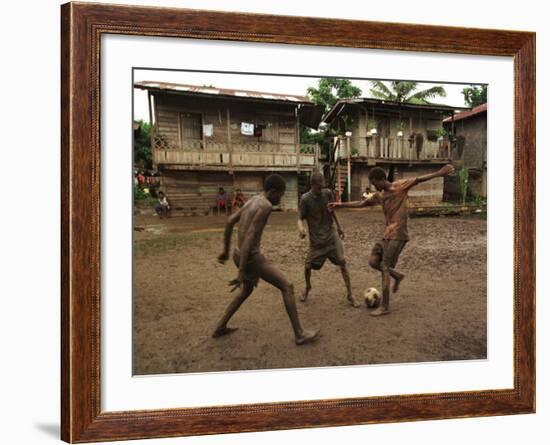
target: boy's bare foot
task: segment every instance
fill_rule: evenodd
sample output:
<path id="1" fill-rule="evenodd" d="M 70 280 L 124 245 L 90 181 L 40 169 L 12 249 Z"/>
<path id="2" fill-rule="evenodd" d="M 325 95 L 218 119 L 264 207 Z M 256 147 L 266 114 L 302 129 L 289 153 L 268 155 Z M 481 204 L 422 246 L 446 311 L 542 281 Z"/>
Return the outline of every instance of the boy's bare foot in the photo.
<path id="1" fill-rule="evenodd" d="M 394 277 L 394 282 L 392 287 L 392 291 L 393 293 L 397 293 L 398 292 L 400 283 L 402 282 L 405 277 L 406 276 L 402 274 L 398 274 L 397 277 Z"/>
<path id="2" fill-rule="evenodd" d="M 220 329 L 216 329 L 212 335 L 213 338 L 217 338 L 222 336 L 230 334 L 238 330 L 238 328 L 226 327 Z"/>
<path id="3" fill-rule="evenodd" d="M 352 296 L 347 296 L 347 298 L 351 306 L 355 308 L 358 308 L 362 305 Z"/>
<path id="4" fill-rule="evenodd" d="M 381 306 L 370 312 L 369 311 L 369 315 L 374 316 L 379 316 L 386 315 L 390 313 L 390 309 L 386 309 Z"/>
<path id="5" fill-rule="evenodd" d="M 304 331 L 301 337 L 296 337 L 295 341 L 296 345 L 303 345 L 307 343 L 311 343 L 317 339 L 320 333 L 320 329 L 316 329 L 318 330 L 304 330 Z"/>
<path id="6" fill-rule="evenodd" d="M 302 294 L 299 301 L 304 302 L 307 300 L 309 293 L 311 289 L 311 287 L 306 287 L 306 288 Z"/>

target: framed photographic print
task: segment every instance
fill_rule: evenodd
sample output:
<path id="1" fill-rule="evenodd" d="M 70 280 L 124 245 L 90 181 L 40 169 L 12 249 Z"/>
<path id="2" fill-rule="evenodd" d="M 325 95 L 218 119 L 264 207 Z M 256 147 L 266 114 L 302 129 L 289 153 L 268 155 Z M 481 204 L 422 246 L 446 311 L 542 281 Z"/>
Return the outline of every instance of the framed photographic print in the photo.
<path id="1" fill-rule="evenodd" d="M 62 6 L 62 439 L 70 443 L 527 413 L 535 411 L 535 37 L 534 33 L 176 9 L 69 3 Z"/>

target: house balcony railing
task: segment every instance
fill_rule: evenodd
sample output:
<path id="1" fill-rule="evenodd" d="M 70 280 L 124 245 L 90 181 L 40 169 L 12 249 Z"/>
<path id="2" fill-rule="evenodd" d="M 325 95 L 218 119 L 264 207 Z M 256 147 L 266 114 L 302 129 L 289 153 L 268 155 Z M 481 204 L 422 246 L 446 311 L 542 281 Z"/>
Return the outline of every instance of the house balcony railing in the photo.
<path id="1" fill-rule="evenodd" d="M 443 161 L 451 159 L 451 146 L 448 140 L 432 141 L 424 140 L 420 149 L 417 149 L 416 145 L 403 138 L 378 137 L 368 138 L 366 146 L 359 150 L 354 150 L 352 145 L 351 152 L 352 157 L 366 158 L 377 161 L 398 161 L 403 162 L 408 161 L 423 162 Z M 344 143 L 337 149 L 336 158 L 346 158 L 348 154 Z"/>
<path id="2" fill-rule="evenodd" d="M 186 142 L 185 146 L 176 148 L 162 140 L 155 139 L 152 152 L 153 158 L 153 163 L 157 165 L 168 164 L 191 170 L 193 167 L 204 168 L 229 169 L 236 168 L 295 169 L 306 168 L 312 168 L 317 165 L 319 149 L 317 145 L 309 144 L 301 144 L 298 150 L 294 144 L 261 143 L 260 147 L 256 144 L 249 143 L 245 144 L 232 144 L 231 149 L 226 143 L 208 142 L 205 149 L 201 141 L 192 141 Z"/>

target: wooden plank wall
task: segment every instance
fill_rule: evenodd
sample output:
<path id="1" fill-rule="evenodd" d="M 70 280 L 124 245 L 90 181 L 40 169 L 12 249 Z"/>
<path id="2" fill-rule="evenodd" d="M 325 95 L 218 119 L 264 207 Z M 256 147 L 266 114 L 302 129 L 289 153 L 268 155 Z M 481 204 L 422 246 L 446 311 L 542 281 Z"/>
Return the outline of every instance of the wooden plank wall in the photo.
<path id="1" fill-rule="evenodd" d="M 286 191 L 281 201 L 281 205 L 280 206 L 282 210 L 293 210 L 297 209 L 298 205 L 298 178 L 296 172 L 291 174 L 281 174 L 285 180 L 286 184 Z"/>
<path id="2" fill-rule="evenodd" d="M 155 95 L 155 107 L 157 127 L 157 134 L 164 137 L 171 147 L 179 147 L 179 122 L 178 113 L 173 108 L 166 104 L 162 95 Z"/>
<path id="3" fill-rule="evenodd" d="M 248 199 L 257 194 L 262 193 L 264 179 L 270 173 L 264 172 L 238 172 L 232 175 L 227 172 L 201 172 L 165 170 L 161 178 L 161 188 L 166 194 L 171 203 L 175 215 L 191 213 L 200 214 L 208 213 L 215 206 L 215 198 L 219 187 L 223 187 L 231 199 L 235 189 L 240 188 Z M 282 210 L 296 210 L 298 203 L 298 182 L 296 173 L 282 173 L 288 188 L 281 203 Z"/>
<path id="4" fill-rule="evenodd" d="M 405 122 L 404 135 L 403 139 L 405 140 L 402 156 L 405 160 L 409 158 L 409 147 L 408 138 L 411 132 L 422 133 L 424 138 L 423 148 L 421 154 L 422 158 L 432 158 L 437 156 L 439 146 L 437 142 L 428 141 L 427 136 L 427 130 L 436 130 L 442 127 L 442 119 L 448 115 L 432 111 L 416 111 L 404 110 L 400 119 L 397 117 L 390 117 L 384 118 L 381 113 L 375 111 L 373 119 L 379 122 L 377 145 L 381 137 L 388 137 L 392 140 L 391 144 L 395 147 L 397 139 L 397 133 L 399 130 L 399 121 Z M 372 139 L 367 149 L 367 129 L 372 128 L 372 123 L 367 124 L 368 118 L 372 119 L 372 108 L 368 107 L 368 115 L 356 107 L 355 110 L 350 110 L 349 114 L 352 118 L 352 147 L 357 149 L 360 156 L 377 156 L 373 151 L 374 144 Z M 413 147 L 413 151 L 412 159 L 416 159 L 416 151 Z"/>
<path id="5" fill-rule="evenodd" d="M 263 189 L 264 174 L 261 173 L 235 172 L 234 177 L 234 182 L 233 189 L 240 188 L 244 195 L 248 199 L 257 194 L 262 193 Z"/>
<path id="6" fill-rule="evenodd" d="M 213 124 L 213 136 L 204 139 L 206 151 L 228 151 L 227 144 L 228 139 L 227 122 L 227 107 L 230 107 L 230 134 L 231 142 L 234 151 L 274 151 L 279 150 L 286 153 L 295 153 L 295 142 L 296 128 L 294 120 L 294 104 L 284 104 L 256 102 L 252 103 L 232 101 L 220 98 L 200 98 L 171 94 L 155 93 L 156 110 L 158 119 L 158 132 L 166 138 L 173 148 L 188 149 L 192 145 L 197 149 L 196 144 L 187 144 L 183 140 L 183 146 L 178 145 L 181 135 L 179 124 L 179 113 L 186 112 L 198 113 L 202 115 L 203 124 Z M 241 122 L 249 122 L 266 125 L 261 137 L 241 135 Z"/>

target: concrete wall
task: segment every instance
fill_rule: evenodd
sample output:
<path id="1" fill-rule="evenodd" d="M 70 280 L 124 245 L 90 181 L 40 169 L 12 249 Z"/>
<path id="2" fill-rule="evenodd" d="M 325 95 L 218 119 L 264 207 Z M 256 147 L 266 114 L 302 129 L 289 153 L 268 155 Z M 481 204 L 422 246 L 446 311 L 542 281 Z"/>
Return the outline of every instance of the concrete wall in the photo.
<path id="1" fill-rule="evenodd" d="M 454 134 L 456 138 L 456 143 L 453 148 L 452 153 L 453 161 L 458 168 L 465 167 L 469 170 L 468 196 L 476 196 L 487 197 L 487 168 L 486 164 L 487 158 L 487 113 L 480 113 L 471 117 L 454 122 Z M 445 183 L 445 194 L 449 196 L 449 199 L 459 199 L 461 195 L 459 183 L 455 178 L 448 178 Z M 451 123 L 446 123 L 445 127 L 450 132 L 452 128 Z"/>
<path id="2" fill-rule="evenodd" d="M 460 120 L 454 123 L 454 127 L 455 135 L 457 139 L 457 143 L 453 149 L 453 160 L 461 160 L 464 166 L 471 168 L 481 168 L 486 160 L 487 146 L 487 117 L 486 113 L 481 113 L 469 118 Z M 450 128 L 449 124 L 445 125 Z"/>

